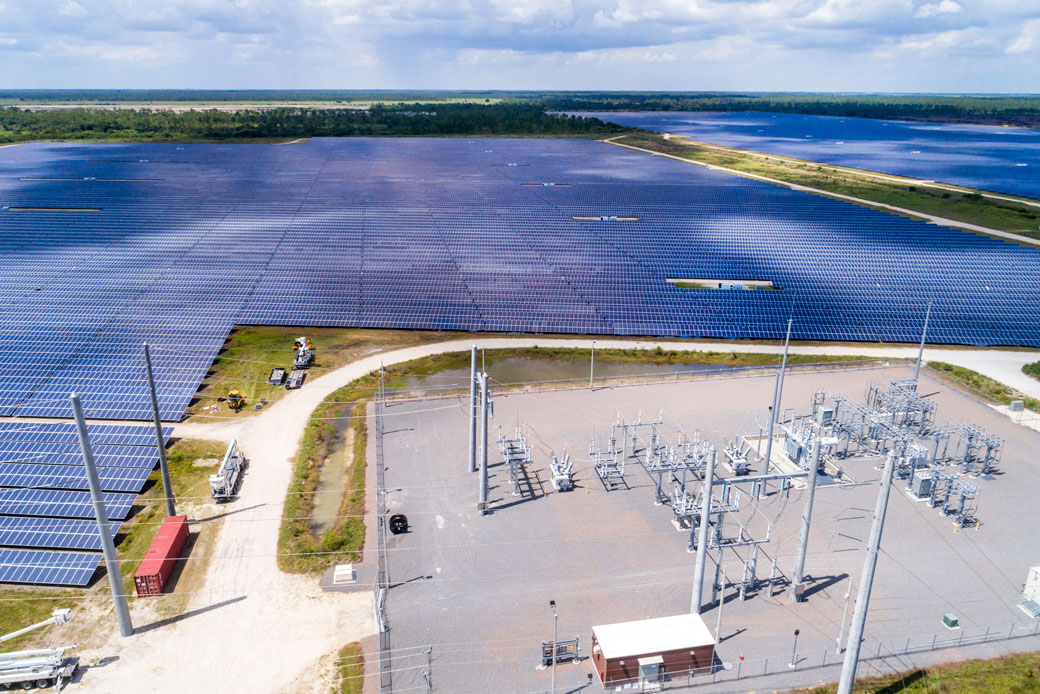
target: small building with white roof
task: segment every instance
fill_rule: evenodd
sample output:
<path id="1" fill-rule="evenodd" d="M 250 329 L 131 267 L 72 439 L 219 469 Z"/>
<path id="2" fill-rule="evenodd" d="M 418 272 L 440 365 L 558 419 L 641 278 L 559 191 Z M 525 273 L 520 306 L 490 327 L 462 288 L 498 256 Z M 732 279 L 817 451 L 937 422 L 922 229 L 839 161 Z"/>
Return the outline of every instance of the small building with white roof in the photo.
<path id="1" fill-rule="evenodd" d="M 663 681 L 666 677 L 711 672 L 714 660 L 715 639 L 698 614 L 684 614 L 675 616 L 597 626 L 592 628 L 592 658 L 601 682 L 605 686 L 633 683 L 647 685 Z"/>

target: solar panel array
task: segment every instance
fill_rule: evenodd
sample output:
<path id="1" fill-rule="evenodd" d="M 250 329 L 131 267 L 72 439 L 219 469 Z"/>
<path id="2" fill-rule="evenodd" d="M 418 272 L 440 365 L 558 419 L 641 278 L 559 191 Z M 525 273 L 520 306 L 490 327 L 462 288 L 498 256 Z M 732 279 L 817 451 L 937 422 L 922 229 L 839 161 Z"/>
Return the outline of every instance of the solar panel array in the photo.
<path id="1" fill-rule="evenodd" d="M 41 422 L 0 421 L 0 582 L 53 584 L 73 586 L 86 586 L 100 561 L 100 539 L 81 456 L 75 426 L 66 422 Z M 114 534 L 131 513 L 132 507 L 158 460 L 154 427 L 146 425 L 88 425 L 88 434 L 91 440 L 107 513 Z M 172 429 L 164 428 L 164 442 L 168 442 Z"/>
<path id="2" fill-rule="evenodd" d="M 1040 133 L 1036 129 L 995 127 L 991 125 L 977 125 L 753 112 L 605 112 L 582 114 L 625 125 L 688 136 L 692 140 L 933 181 L 1040 199 Z"/>
<path id="3" fill-rule="evenodd" d="M 272 324 L 724 338 L 779 338 L 790 315 L 796 339 L 916 341 L 928 300 L 934 301 L 930 337 L 937 342 L 1040 346 L 1040 251 L 589 141 L 486 139 L 316 139 L 302 145 L 29 144 L 0 150 L 0 257 L 0 415 L 69 417 L 68 392 L 77 390 L 90 417 L 144 419 L 150 414 L 140 343 L 151 343 L 164 420 L 180 419 L 233 324 Z M 718 291 L 676 288 L 668 278 L 770 279 L 781 291 Z M 49 448 L 38 453 L 59 461 L 65 451 Z"/>

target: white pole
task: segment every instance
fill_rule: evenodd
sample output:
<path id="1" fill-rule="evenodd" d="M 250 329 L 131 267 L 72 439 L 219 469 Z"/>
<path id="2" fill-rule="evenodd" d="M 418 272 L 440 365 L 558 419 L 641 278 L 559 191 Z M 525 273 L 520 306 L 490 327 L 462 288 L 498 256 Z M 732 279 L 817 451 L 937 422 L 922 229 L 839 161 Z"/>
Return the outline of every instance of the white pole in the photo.
<path id="1" fill-rule="evenodd" d="M 592 341 L 591 349 L 590 362 L 590 390 L 594 389 L 593 382 L 594 384 L 594 359 L 595 341 Z"/>
<path id="2" fill-rule="evenodd" d="M 770 470 L 771 452 L 775 423 L 781 403 L 784 374 L 788 353 L 789 341 L 793 319 L 789 319 L 787 328 L 781 367 L 776 380 L 773 407 L 771 412 L 765 456 L 766 466 L 764 472 L 768 474 Z M 765 488 L 764 482 L 759 490 L 761 496 Z"/>
<path id="3" fill-rule="evenodd" d="M 551 687 L 552 694 L 555 694 L 556 690 L 556 671 L 557 649 L 557 630 L 558 616 L 555 604 L 552 604 L 554 626 L 553 631 L 552 658 L 552 683 Z"/>
<path id="4" fill-rule="evenodd" d="M 929 302 L 926 313 L 921 339 L 918 358 L 916 363 L 914 379 L 916 381 L 918 380 L 923 358 L 923 352 L 926 340 L 932 302 Z"/>
<path id="5" fill-rule="evenodd" d="M 478 509 L 482 514 L 486 514 L 488 509 L 488 408 L 488 377 L 486 373 L 481 373 L 480 378 L 481 426 L 480 439 L 481 443 L 480 454 L 480 495 Z"/>
<path id="6" fill-rule="evenodd" d="M 804 589 L 803 576 L 810 530 L 814 498 L 817 482 L 820 454 L 820 431 L 813 438 L 809 472 L 797 556 L 794 570 L 791 595 L 793 600 L 797 602 L 801 601 Z"/>
<path id="7" fill-rule="evenodd" d="M 476 450 L 477 424 L 477 350 L 475 343 L 471 349 L 470 393 L 469 449 L 469 472 L 477 472 Z"/>
<path id="8" fill-rule="evenodd" d="M 840 653 L 843 650 L 841 644 L 842 638 L 844 635 L 844 629 L 848 614 L 848 610 L 851 593 L 851 588 L 852 580 L 850 575 L 847 587 L 846 593 L 844 597 L 844 605 L 843 614 L 838 637 L 835 641 Z"/>
<path id="9" fill-rule="evenodd" d="M 869 603 L 886 513 L 894 468 L 895 452 L 889 451 L 881 481 L 881 486 L 878 496 L 860 584 L 849 634 L 843 666 L 836 694 L 852 694 Z"/>
<path id="10" fill-rule="evenodd" d="M 690 614 L 700 614 L 702 607 L 702 595 L 708 536 L 708 530 L 712 499 L 712 488 L 714 473 L 716 451 L 713 445 L 710 455 L 707 459 L 702 486 L 702 505 L 700 517 L 700 526 L 698 530 L 698 542 L 696 550 L 696 559 L 690 610 Z"/>
<path id="11" fill-rule="evenodd" d="M 133 635 L 134 631 L 129 612 L 118 559 L 115 549 L 107 511 L 105 507 L 81 403 L 78 394 L 72 393 L 70 398 L 76 422 L 77 430 L 87 479 L 97 524 L 120 633 L 124 638 Z"/>
<path id="12" fill-rule="evenodd" d="M 720 582 L 721 589 L 718 608 L 717 620 L 715 630 L 715 639 L 717 645 L 719 641 L 720 630 L 723 606 L 725 601 L 725 585 L 726 581 L 725 576 L 725 567 L 722 567 L 721 581 Z"/>
<path id="13" fill-rule="evenodd" d="M 150 354 L 149 346 L 146 342 L 143 346 L 153 412 L 153 420 L 156 434 L 159 459 L 168 516 L 176 516 L 174 494 L 170 478 L 157 396 Z"/>

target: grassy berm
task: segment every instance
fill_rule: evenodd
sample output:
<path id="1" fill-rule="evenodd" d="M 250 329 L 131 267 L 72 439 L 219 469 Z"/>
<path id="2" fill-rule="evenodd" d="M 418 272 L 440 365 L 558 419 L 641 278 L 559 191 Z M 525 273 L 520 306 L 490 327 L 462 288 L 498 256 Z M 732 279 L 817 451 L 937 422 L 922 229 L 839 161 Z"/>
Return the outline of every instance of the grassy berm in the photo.
<path id="1" fill-rule="evenodd" d="M 897 674 L 858 680 L 853 690 L 857 694 L 895 694 L 899 692 L 907 692 L 911 694 L 1035 694 L 1040 691 L 1040 652 L 1009 655 L 986 660 L 972 660 L 938 665 L 904 672 Z M 838 689 L 835 684 L 794 691 L 790 694 L 833 694 Z"/>

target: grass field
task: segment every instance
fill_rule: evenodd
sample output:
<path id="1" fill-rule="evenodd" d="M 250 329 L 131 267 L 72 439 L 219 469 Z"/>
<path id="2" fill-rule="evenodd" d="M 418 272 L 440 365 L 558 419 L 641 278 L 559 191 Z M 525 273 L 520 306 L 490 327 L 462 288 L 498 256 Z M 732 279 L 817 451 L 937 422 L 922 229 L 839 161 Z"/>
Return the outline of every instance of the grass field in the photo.
<path id="1" fill-rule="evenodd" d="M 750 154 L 735 150 L 702 147 L 673 136 L 666 140 L 661 135 L 639 133 L 616 138 L 615 142 L 641 147 L 695 161 L 719 166 L 880 203 L 909 209 L 966 223 L 1018 234 L 1029 238 L 1040 239 L 1040 209 L 1017 203 L 984 198 L 975 191 L 954 192 L 868 178 L 853 172 L 811 162 L 791 162 L 772 157 Z"/>
<path id="2" fill-rule="evenodd" d="M 313 378 L 367 355 L 382 351 L 442 341 L 458 337 L 460 333 L 424 331 L 258 326 L 241 326 L 233 329 L 188 409 L 188 415 L 215 414 L 222 416 L 247 416 L 256 411 L 252 407 L 263 398 L 272 404 L 286 393 L 285 387 L 268 385 L 267 378 L 272 368 L 281 367 L 290 370 L 295 353 L 292 349 L 295 337 L 306 336 L 313 342 L 316 362 L 309 370 L 308 378 Z M 246 396 L 247 406 L 237 414 L 229 409 L 224 401 L 230 389 L 240 390 Z M 217 410 L 206 410 L 215 405 Z"/>
<path id="3" fill-rule="evenodd" d="M 1027 364 L 1022 367 L 1022 371 L 1026 374 L 1040 381 L 1040 361 Z"/>
<path id="4" fill-rule="evenodd" d="M 938 665 L 886 676 L 858 679 L 853 690 L 857 694 L 895 694 L 902 691 L 911 694 L 1035 694 L 1040 691 L 1040 653 L 1014 654 L 986 660 L 972 660 Z M 834 684 L 794 691 L 789 694 L 833 694 L 838 687 Z"/>
<path id="5" fill-rule="evenodd" d="M 338 659 L 338 666 L 337 671 L 340 681 L 334 686 L 332 694 L 362 694 L 364 681 L 364 656 L 360 642 L 353 642 L 340 650 L 337 655 Z"/>
<path id="6" fill-rule="evenodd" d="M 292 347 L 295 337 L 304 335 L 310 338 L 315 348 L 316 364 L 309 370 L 308 379 L 313 378 L 365 356 L 384 351 L 463 338 L 471 333 L 347 328 L 310 328 L 267 326 L 239 326 L 233 329 L 188 409 L 188 414 L 198 416 L 205 422 L 205 415 L 248 417 L 257 412 L 252 408 L 263 399 L 270 404 L 285 396 L 285 387 L 268 385 L 267 376 L 274 366 L 290 369 L 294 353 Z M 776 355 L 729 352 L 690 352 L 664 349 L 660 351 L 596 349 L 597 359 L 650 363 L 754 365 L 776 362 Z M 524 350 L 488 350 L 487 354 L 496 359 L 511 357 L 589 359 L 589 350 L 539 348 Z M 468 355 L 455 354 L 436 357 L 412 365 L 414 376 L 422 376 L 436 369 L 459 368 L 468 364 Z M 226 397 L 230 389 L 240 390 L 246 396 L 247 406 L 237 413 L 227 408 Z M 853 360 L 848 357 L 814 357 L 808 361 Z M 657 340 L 666 347 L 670 342 L 688 344 L 688 340 Z M 792 354 L 791 362 L 806 361 Z M 556 337 L 590 337 L 561 335 Z M 760 344 L 777 344 L 768 340 Z"/>
<path id="7" fill-rule="evenodd" d="M 1026 408 L 1035 412 L 1040 411 L 1040 399 L 1032 398 L 994 379 L 969 369 L 943 362 L 934 362 L 928 362 L 929 367 L 936 371 L 939 376 L 967 387 L 993 400 L 998 401 L 1006 405 L 1015 400 L 1023 400 Z"/>

